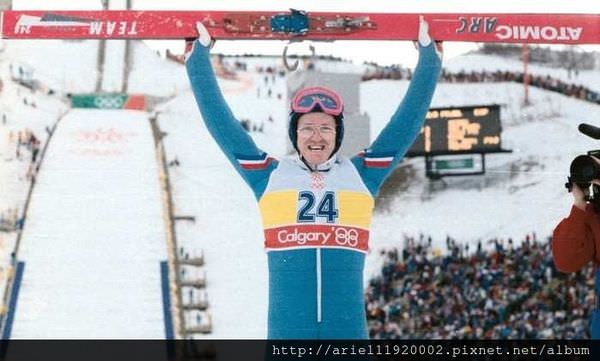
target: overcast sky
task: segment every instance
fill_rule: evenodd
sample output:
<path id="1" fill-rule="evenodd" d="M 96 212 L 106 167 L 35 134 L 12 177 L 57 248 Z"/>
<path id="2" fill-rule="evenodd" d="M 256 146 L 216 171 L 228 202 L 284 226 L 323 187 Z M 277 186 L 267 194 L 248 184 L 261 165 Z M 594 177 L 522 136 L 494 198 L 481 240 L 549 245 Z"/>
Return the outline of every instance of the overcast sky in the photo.
<path id="1" fill-rule="evenodd" d="M 310 11 L 385 12 L 423 13 L 432 12 L 479 12 L 516 13 L 600 13 L 600 0 L 576 0 L 562 1 L 540 0 L 417 0 L 374 1 L 356 0 L 304 0 L 300 1 L 280 0 L 162 0 L 132 0 L 133 9 L 180 10 L 263 10 L 282 11 L 292 8 Z M 330 54 L 358 62 L 369 61 L 376 61 L 383 64 L 401 63 L 405 64 L 414 62 L 416 53 L 410 42 L 367 42 L 338 41 L 334 43 L 315 43 L 317 54 L 326 55 Z M 84 10 L 101 9 L 102 0 L 13 0 L 13 9 L 59 10 Z M 285 43 L 280 41 L 218 41 L 213 51 L 228 53 L 254 53 L 281 54 Z M 445 56 L 448 58 L 473 49 L 476 45 L 464 43 L 445 43 Z M 170 41 L 153 41 L 147 43 L 154 48 L 162 50 L 168 47 L 179 53 L 183 47 L 180 42 Z M 288 52 L 308 54 L 308 44 L 293 44 Z M 109 0 L 112 8 L 125 8 L 126 0 Z M 582 46 L 586 50 L 600 50 L 600 46 Z"/>

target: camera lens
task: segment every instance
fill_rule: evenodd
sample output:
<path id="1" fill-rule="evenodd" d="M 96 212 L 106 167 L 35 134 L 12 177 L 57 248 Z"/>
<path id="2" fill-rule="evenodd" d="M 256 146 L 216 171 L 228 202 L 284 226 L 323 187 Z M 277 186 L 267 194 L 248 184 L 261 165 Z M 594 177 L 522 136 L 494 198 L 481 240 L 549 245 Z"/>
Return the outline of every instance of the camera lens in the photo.
<path id="1" fill-rule="evenodd" d="M 570 167 L 571 181 L 575 183 L 588 183 L 594 179 L 600 179 L 600 166 L 597 161 L 590 156 L 586 155 L 580 155 L 573 160 Z"/>

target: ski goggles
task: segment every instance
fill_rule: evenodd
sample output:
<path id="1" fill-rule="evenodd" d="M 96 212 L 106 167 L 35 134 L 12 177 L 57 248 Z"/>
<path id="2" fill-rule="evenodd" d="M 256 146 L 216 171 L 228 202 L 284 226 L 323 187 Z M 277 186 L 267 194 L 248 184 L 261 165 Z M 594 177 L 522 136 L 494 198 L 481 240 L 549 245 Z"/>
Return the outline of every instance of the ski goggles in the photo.
<path id="1" fill-rule="evenodd" d="M 320 106 L 321 110 L 327 114 L 334 116 L 337 116 L 341 114 L 343 110 L 343 103 L 340 96 L 331 90 L 321 87 L 310 87 L 312 88 L 301 89 L 293 98 L 291 104 L 292 111 L 298 113 L 310 113 L 318 105 Z"/>

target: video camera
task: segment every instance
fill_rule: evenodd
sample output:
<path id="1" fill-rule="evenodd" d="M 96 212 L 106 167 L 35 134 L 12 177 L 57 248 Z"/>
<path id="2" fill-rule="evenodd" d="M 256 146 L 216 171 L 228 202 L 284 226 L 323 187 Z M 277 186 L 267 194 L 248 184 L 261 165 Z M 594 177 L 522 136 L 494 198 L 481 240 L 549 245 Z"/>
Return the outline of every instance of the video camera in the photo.
<path id="1" fill-rule="evenodd" d="M 568 177 L 568 181 L 565 185 L 569 192 L 571 192 L 573 183 L 577 184 L 585 193 L 585 199 L 588 201 L 594 201 L 595 196 L 600 196 L 600 186 L 594 184 L 591 193 L 589 190 L 592 180 L 596 179 L 600 181 L 600 162 L 596 159 L 600 159 L 600 150 L 591 150 L 593 151 L 588 151 L 586 155 L 579 155 L 571 162 L 570 169 L 570 176 Z M 583 123 L 578 126 L 578 130 L 583 134 L 595 139 L 600 139 L 600 128 L 587 124 Z"/>

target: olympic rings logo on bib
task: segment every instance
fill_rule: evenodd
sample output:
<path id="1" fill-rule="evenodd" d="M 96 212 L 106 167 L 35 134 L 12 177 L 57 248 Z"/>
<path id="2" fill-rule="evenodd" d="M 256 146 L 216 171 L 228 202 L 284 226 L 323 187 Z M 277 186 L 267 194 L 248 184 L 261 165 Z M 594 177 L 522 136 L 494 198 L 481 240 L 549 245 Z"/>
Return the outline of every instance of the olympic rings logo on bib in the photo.
<path id="1" fill-rule="evenodd" d="M 359 232 L 355 229 L 338 227 L 335 231 L 335 242 L 339 245 L 344 246 L 348 246 L 354 248 L 358 247 L 359 241 Z"/>

